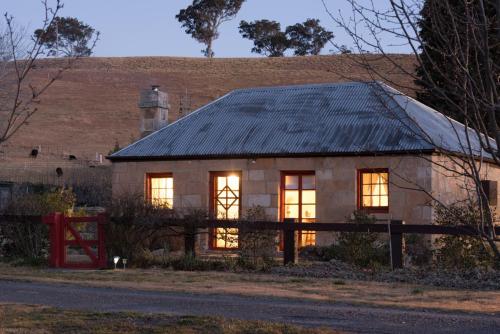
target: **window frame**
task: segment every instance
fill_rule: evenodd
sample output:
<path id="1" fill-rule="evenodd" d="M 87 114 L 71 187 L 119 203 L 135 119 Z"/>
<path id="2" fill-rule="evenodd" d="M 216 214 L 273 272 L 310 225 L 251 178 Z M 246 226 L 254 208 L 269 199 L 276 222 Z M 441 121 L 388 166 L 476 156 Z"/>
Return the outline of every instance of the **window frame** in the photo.
<path id="1" fill-rule="evenodd" d="M 357 208 L 368 213 L 388 213 L 390 208 L 390 175 L 389 168 L 364 168 L 357 170 Z M 370 173 L 387 173 L 387 196 L 388 202 L 387 206 L 374 206 L 376 207 L 370 206 L 370 207 L 362 205 L 363 193 L 363 185 L 362 178 L 363 174 L 367 174 Z"/>
<path id="2" fill-rule="evenodd" d="M 241 219 L 242 209 L 242 171 L 238 170 L 233 170 L 229 171 L 209 171 L 209 217 L 214 220 L 217 219 L 215 211 L 216 209 L 216 194 L 217 190 L 215 186 L 215 182 L 217 177 L 221 176 L 225 176 L 236 175 L 239 177 L 239 196 L 238 217 L 237 221 Z M 215 235 L 217 234 L 216 229 L 218 228 L 209 228 L 209 250 L 215 250 L 232 251 L 240 249 L 239 236 L 239 229 L 238 232 L 238 241 L 237 239 L 238 246 L 233 248 L 229 247 L 218 247 L 216 241 Z M 225 219 L 228 220 L 233 220 L 235 219 Z"/>
<path id="3" fill-rule="evenodd" d="M 317 185 L 316 170 L 294 170 L 292 171 L 281 171 L 280 184 L 280 199 L 279 203 L 280 207 L 279 209 L 280 221 L 284 223 L 285 215 L 285 188 L 286 176 L 299 176 L 299 182 L 298 193 L 299 197 L 298 202 L 298 211 L 299 217 L 297 218 L 297 222 L 302 222 L 302 183 L 302 176 L 311 176 L 311 175 L 315 177 L 315 185 L 314 190 L 316 195 L 315 208 L 316 213 L 317 211 Z M 298 231 L 298 241 L 302 240 L 302 231 Z M 280 249 L 283 250 L 283 239 L 284 238 L 280 237 Z M 317 217 L 315 217 L 313 222 L 317 222 Z M 310 231 L 312 232 L 316 234 L 316 231 Z"/>
<path id="4" fill-rule="evenodd" d="M 146 202 L 149 204 L 153 205 L 152 200 L 152 184 L 151 179 L 154 178 L 172 178 L 173 181 L 173 173 L 171 172 L 166 172 L 158 173 L 154 172 L 156 173 L 146 173 L 145 191 L 146 197 Z M 173 189 L 172 206 L 170 209 L 173 209 L 174 205 L 175 190 L 175 186 L 174 182 L 173 182 L 172 191 Z"/>

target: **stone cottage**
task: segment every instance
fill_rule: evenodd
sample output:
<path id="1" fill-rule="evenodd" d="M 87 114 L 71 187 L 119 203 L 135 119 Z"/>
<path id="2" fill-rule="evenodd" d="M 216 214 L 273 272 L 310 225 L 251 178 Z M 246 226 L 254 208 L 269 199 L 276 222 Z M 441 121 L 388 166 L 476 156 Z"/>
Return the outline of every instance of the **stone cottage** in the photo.
<path id="1" fill-rule="evenodd" d="M 169 125 L 161 128 L 109 157 L 113 164 L 113 196 L 129 193 L 140 193 L 149 201 L 178 209 L 200 208 L 208 211 L 212 217 L 220 219 L 237 219 L 245 217 L 247 210 L 255 206 L 263 207 L 268 220 L 281 221 L 285 218 L 295 218 L 301 222 L 341 222 L 355 210 L 364 210 L 381 219 L 400 219 L 413 224 L 433 222 L 432 196 L 446 202 L 456 201 L 465 195 L 467 185 L 463 178 L 454 176 L 440 166 L 452 162 L 438 151 L 443 149 L 458 154 L 462 151 L 460 143 L 465 133 L 462 125 L 381 83 L 368 83 L 341 83 L 243 89 L 233 91 Z M 236 232 L 216 228 L 200 246 L 206 249 L 231 249 L 238 246 Z M 299 236 L 300 245 L 326 244 L 331 241 L 331 233 L 302 232 Z M 500 175 L 496 167 L 485 162 L 482 169 L 485 178 L 494 186 Z M 168 103 L 160 101 L 156 104 L 146 103 L 149 115 L 157 104 L 162 114 Z M 497 194 L 492 191 L 490 201 L 496 206 Z M 228 238 L 232 232 L 236 237 Z M 162 97 L 166 95 L 145 95 Z"/>

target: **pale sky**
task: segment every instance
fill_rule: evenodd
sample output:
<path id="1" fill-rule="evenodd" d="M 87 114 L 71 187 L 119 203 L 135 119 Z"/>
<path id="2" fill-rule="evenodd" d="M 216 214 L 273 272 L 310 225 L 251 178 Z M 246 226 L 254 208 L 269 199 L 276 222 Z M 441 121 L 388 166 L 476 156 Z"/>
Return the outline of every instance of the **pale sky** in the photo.
<path id="1" fill-rule="evenodd" d="M 193 1 L 190 0 L 63 0 L 64 6 L 59 16 L 72 16 L 92 26 L 102 34 L 94 52 L 94 56 L 176 56 L 201 57 L 204 46 L 186 34 L 174 16 Z M 325 11 L 321 0 L 247 0 L 234 20 L 227 22 L 221 27 L 219 39 L 214 42 L 215 57 L 238 57 L 259 56 L 251 53 L 252 42 L 241 37 L 237 28 L 241 20 L 253 21 L 259 19 L 275 20 L 281 23 L 283 30 L 289 25 L 304 21 L 308 18 L 318 18 L 324 26 L 335 33 L 335 43 L 350 45 L 350 39 L 335 24 Z M 43 8 L 40 0 L 2 0 L 0 7 L 2 14 L 6 12 L 14 16 L 18 25 L 26 26 L 29 33 L 40 26 L 43 18 Z M 349 17 L 349 6 L 346 0 L 325 0 L 331 12 L 336 14 L 340 11 Z M 408 53 L 406 47 L 392 48 L 392 52 Z M 334 47 L 326 45 L 322 54 L 328 54 Z"/>

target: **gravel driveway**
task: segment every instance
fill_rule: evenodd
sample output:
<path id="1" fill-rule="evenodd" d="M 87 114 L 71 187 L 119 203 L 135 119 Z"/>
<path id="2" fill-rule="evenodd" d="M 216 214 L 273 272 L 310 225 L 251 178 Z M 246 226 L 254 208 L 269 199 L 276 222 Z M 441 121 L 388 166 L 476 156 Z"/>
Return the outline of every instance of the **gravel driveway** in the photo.
<path id="1" fill-rule="evenodd" d="M 283 298 L 267 297 L 246 297 L 235 295 L 196 294 L 173 292 L 158 292 L 137 290 L 89 287 L 67 284 L 18 282 L 19 281 L 0 281 L 0 302 L 12 302 L 30 304 L 42 304 L 61 308 L 97 311 L 131 311 L 149 313 L 165 313 L 179 315 L 208 315 L 249 320 L 262 320 L 291 323 L 306 326 L 323 326 L 345 331 L 363 333 L 500 333 L 500 316 L 400 309 L 349 305 L 345 304 L 295 300 Z"/>

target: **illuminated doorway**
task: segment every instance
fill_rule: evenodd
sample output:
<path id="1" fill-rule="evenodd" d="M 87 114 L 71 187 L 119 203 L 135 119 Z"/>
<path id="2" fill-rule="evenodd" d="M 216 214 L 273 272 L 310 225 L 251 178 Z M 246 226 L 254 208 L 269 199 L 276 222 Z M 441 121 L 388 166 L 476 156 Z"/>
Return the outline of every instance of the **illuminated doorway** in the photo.
<path id="1" fill-rule="evenodd" d="M 316 219 L 316 184 L 314 171 L 309 171 L 305 172 L 283 172 L 281 186 L 281 218 L 295 218 L 297 222 L 304 223 L 313 223 Z M 299 247 L 315 245 L 316 235 L 315 231 L 298 231 Z"/>
<path id="2" fill-rule="evenodd" d="M 212 172 L 210 180 L 211 184 L 211 216 L 217 219 L 230 219 L 235 220 L 240 219 L 241 205 L 240 201 L 241 195 L 241 172 Z M 211 248 L 216 249 L 233 249 L 238 248 L 238 229 L 232 228 L 214 228 L 210 234 L 210 240 Z"/>

